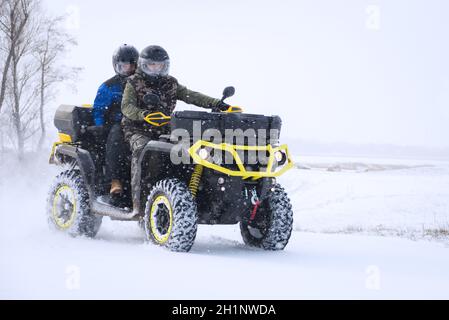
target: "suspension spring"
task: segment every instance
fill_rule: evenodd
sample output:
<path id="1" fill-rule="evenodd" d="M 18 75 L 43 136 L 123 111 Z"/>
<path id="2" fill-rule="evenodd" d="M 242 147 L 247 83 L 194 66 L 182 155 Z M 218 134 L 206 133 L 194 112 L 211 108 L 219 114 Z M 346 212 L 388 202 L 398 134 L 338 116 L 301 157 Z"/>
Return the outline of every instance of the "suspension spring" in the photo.
<path id="1" fill-rule="evenodd" d="M 190 190 L 194 198 L 195 197 L 196 197 L 201 179 L 203 171 L 203 166 L 199 164 L 196 164 L 190 180 L 189 187 Z"/>

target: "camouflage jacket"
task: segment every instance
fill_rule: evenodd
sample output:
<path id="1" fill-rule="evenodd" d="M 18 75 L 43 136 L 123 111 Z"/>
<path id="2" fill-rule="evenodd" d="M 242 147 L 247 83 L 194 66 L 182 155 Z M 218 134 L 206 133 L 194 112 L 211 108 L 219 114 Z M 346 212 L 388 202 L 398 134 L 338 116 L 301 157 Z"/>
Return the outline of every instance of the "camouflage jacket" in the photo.
<path id="1" fill-rule="evenodd" d="M 170 76 L 164 77 L 156 81 L 149 81 L 139 71 L 129 78 L 124 91 L 121 108 L 123 115 L 122 124 L 126 136 L 133 132 L 137 132 L 147 134 L 164 134 L 169 132 L 169 125 L 162 127 L 155 127 L 149 124 L 144 121 L 145 114 L 149 112 L 162 112 L 166 115 L 171 115 L 175 108 L 177 100 L 181 100 L 188 104 L 192 104 L 204 108 L 211 108 L 216 106 L 221 100 L 215 99 L 197 92 L 189 90 L 184 86 L 180 85 L 174 77 Z M 147 105 L 144 101 L 144 96 L 149 93 L 153 93 L 159 96 L 161 102 L 159 106 Z"/>

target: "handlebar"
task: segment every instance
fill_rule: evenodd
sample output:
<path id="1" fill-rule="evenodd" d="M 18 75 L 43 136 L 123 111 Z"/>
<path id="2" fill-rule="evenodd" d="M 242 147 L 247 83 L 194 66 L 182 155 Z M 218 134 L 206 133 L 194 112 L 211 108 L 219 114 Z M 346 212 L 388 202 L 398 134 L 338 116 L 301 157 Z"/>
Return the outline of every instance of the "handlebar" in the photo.
<path id="1" fill-rule="evenodd" d="M 212 112 L 231 113 L 242 113 L 243 111 L 242 107 L 236 106 L 230 106 L 228 109 L 223 111 L 215 107 L 211 109 Z"/>

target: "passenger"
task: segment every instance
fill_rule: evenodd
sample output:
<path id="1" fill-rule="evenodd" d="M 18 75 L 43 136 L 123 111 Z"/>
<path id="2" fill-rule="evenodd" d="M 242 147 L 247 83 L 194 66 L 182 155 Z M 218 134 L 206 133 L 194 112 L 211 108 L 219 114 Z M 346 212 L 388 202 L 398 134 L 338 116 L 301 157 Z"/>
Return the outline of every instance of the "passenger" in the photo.
<path id="1" fill-rule="evenodd" d="M 123 133 L 120 124 L 122 119 L 121 104 L 123 92 L 126 84 L 127 78 L 135 73 L 137 66 L 137 62 L 139 54 L 136 48 L 131 45 L 123 44 L 114 52 L 112 60 L 113 65 L 116 75 L 103 83 L 99 88 L 93 106 L 93 116 L 95 125 L 94 130 L 95 134 L 106 139 L 106 172 L 111 181 L 110 193 L 112 196 L 123 194 L 123 181 L 129 174 L 129 169 L 128 156 L 130 152 L 124 139 Z"/>

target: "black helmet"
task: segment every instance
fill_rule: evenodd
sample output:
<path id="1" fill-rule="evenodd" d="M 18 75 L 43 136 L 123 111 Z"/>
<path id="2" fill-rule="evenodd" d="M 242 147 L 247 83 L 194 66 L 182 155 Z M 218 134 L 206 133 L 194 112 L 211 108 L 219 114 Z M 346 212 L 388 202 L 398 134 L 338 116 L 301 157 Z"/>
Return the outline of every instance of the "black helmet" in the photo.
<path id="1" fill-rule="evenodd" d="M 155 45 L 151 45 L 142 50 L 139 57 L 138 64 L 139 69 L 143 72 L 150 77 L 155 77 L 164 76 L 168 75 L 169 70 L 170 60 L 168 54 L 165 49 L 159 46 Z"/>
<path id="2" fill-rule="evenodd" d="M 116 73 L 122 76 L 129 76 L 133 74 L 136 68 L 139 55 L 138 51 L 133 45 L 123 44 L 117 49 L 115 51 L 112 58 L 113 67 Z M 129 64 L 133 65 L 130 68 Z"/>

